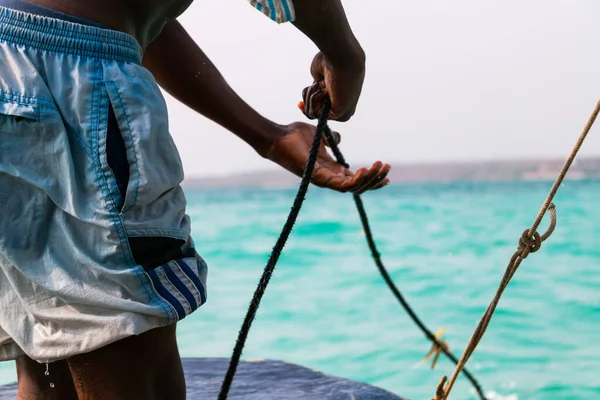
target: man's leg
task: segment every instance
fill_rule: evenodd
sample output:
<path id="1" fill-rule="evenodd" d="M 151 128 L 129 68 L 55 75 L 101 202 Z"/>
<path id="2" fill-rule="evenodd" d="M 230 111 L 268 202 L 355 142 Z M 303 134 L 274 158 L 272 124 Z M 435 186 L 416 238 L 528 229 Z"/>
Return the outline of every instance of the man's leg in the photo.
<path id="1" fill-rule="evenodd" d="M 45 375 L 46 369 L 46 364 L 41 364 L 24 355 L 16 360 L 18 380 L 18 389 L 17 400 L 77 400 L 78 398 L 67 362 L 63 360 L 49 364 L 48 369 L 49 374 Z"/>
<path id="2" fill-rule="evenodd" d="M 175 332 L 177 327 L 173 324 L 167 327 L 157 328 L 137 336 L 133 336 L 119 341 L 89 353 L 76 356 L 69 359 L 68 363 L 75 386 L 80 400 L 184 400 L 186 396 L 186 388 L 182 365 L 177 345 Z"/>

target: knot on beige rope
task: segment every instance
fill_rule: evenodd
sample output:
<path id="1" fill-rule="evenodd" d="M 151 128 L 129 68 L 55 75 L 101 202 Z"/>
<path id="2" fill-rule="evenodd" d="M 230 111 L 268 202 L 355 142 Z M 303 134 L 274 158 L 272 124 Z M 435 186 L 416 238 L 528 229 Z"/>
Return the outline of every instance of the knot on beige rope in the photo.
<path id="1" fill-rule="evenodd" d="M 523 260 L 531 253 L 539 251 L 543 242 L 551 236 L 556 226 L 556 208 L 554 204 L 550 203 L 547 209 L 550 215 L 550 223 L 546 232 L 542 235 L 532 228 L 525 230 L 519 240 L 518 249 L 516 255 L 518 254 Z"/>
<path id="2" fill-rule="evenodd" d="M 529 254 L 539 251 L 543 242 L 551 236 L 556 226 L 556 208 L 554 204 L 550 203 L 547 210 L 550 214 L 550 223 L 546 232 L 541 236 L 536 230 L 526 229 L 519 240 L 518 249 L 516 253 L 521 259 L 525 259 Z"/>
<path id="3" fill-rule="evenodd" d="M 533 253 L 538 251 L 541 247 L 542 242 L 540 234 L 536 230 L 533 234 L 533 236 L 530 236 L 529 229 L 526 229 L 519 240 L 519 248 L 520 254 L 523 259 L 527 257 L 529 253 Z"/>

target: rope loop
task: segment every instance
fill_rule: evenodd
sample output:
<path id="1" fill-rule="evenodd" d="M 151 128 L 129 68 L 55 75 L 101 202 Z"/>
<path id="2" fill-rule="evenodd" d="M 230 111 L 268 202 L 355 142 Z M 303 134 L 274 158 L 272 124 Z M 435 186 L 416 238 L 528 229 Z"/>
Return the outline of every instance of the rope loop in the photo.
<path id="1" fill-rule="evenodd" d="M 547 230 L 541 237 L 542 242 L 549 238 L 554 231 L 557 223 L 557 213 L 555 205 L 551 202 L 548 209 L 548 211 L 550 215 L 550 224 Z"/>
<path id="2" fill-rule="evenodd" d="M 447 376 L 443 376 L 438 384 L 436 391 L 436 397 L 431 400 L 441 400 L 444 398 L 445 392 L 445 385 L 447 380 Z"/>

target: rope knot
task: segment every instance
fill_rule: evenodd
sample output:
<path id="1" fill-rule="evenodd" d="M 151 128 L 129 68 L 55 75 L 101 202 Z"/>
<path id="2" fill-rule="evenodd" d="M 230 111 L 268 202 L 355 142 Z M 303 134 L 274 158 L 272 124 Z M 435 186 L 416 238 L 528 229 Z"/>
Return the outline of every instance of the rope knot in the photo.
<path id="1" fill-rule="evenodd" d="M 526 229 L 519 240 L 519 249 L 521 250 L 522 258 L 526 258 L 529 253 L 534 253 L 538 251 L 541 247 L 542 241 L 540 234 L 536 231 L 533 232 L 533 235 L 530 236 L 529 229 Z"/>
<path id="2" fill-rule="evenodd" d="M 542 209 L 544 212 L 540 214 L 531 228 L 524 231 L 519 241 L 518 249 L 515 257 L 518 253 L 523 260 L 531 253 L 535 253 L 540 249 L 542 244 L 553 232 L 556 226 L 556 207 L 552 202 L 547 207 Z M 550 215 L 550 224 L 546 232 L 542 236 L 535 230 L 538 226 L 541 218 L 547 209 Z M 533 233 L 529 232 L 533 231 Z"/>

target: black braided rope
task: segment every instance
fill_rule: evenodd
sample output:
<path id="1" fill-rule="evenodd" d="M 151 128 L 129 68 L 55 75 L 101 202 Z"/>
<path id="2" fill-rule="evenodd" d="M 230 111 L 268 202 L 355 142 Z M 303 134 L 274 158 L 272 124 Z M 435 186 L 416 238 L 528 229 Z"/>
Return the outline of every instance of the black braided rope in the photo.
<path id="1" fill-rule="evenodd" d="M 290 212 L 279 237 L 277 240 L 252 299 L 238 335 L 229 366 L 217 400 L 226 400 L 251 326 L 277 262 L 290 234 L 304 201 L 311 180 L 319 149 L 327 123 L 327 118 L 332 104 L 327 99 L 324 103 L 318 122 L 306 167 L 302 178 L 301 183 Z"/>
<path id="2" fill-rule="evenodd" d="M 391 291 L 413 321 L 430 341 L 436 344 L 449 359 L 453 361 L 455 365 L 459 362 L 455 355 L 450 352 L 446 347 L 441 344 L 435 336 L 424 324 L 419 318 L 394 283 L 381 260 L 380 254 L 376 247 L 370 227 L 368 219 L 362 200 L 358 195 L 353 195 L 356 204 L 371 253 L 377 267 L 383 278 Z M 475 389 L 482 400 L 487 400 L 482 389 L 477 381 L 465 367 L 462 371 Z"/>
<path id="3" fill-rule="evenodd" d="M 248 310 L 239 332 L 227 372 L 217 400 L 226 400 L 241 357 L 242 352 L 252 324 L 277 262 L 285 245 L 301 209 L 309 186 L 316 161 L 319 147 L 324 135 L 338 163 L 350 168 L 337 145 L 330 129 L 326 124 L 331 106 L 330 100 L 326 98 L 321 111 L 306 167 L 295 199 L 292 208 L 280 235 L 274 247 L 249 306 Z M 388 286 L 404 309 L 429 340 L 438 345 L 447 357 L 457 364 L 459 360 L 437 340 L 434 335 L 423 323 L 412 309 L 392 280 L 383 263 L 375 243 L 364 206 L 359 195 L 355 194 L 353 196 L 372 256 L 380 273 Z M 482 390 L 475 378 L 466 369 L 462 369 L 465 375 L 474 387 L 482 400 L 486 400 Z"/>

